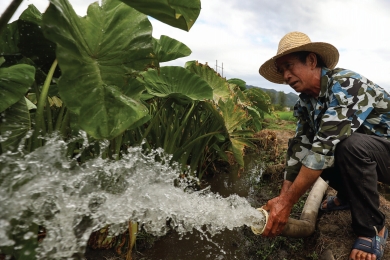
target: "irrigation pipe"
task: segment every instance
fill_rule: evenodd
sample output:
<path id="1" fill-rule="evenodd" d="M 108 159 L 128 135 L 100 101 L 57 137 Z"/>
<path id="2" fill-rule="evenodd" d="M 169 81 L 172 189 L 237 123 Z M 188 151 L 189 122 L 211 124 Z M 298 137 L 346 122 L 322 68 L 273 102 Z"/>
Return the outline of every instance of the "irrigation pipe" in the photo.
<path id="1" fill-rule="evenodd" d="M 299 220 L 291 218 L 289 218 L 287 223 L 281 234 L 282 236 L 289 237 L 300 238 L 309 236 L 313 234 L 315 230 L 315 226 L 319 208 L 323 198 L 328 186 L 328 184 L 320 177 L 316 181 L 311 190 L 306 201 Z M 266 225 L 267 221 L 265 221 L 264 227 L 261 228 L 262 230 L 257 229 L 253 227 L 252 228 L 253 233 L 257 234 L 261 234 L 264 229 Z M 268 220 L 268 213 L 262 209 L 257 209 L 262 212 L 266 220 Z"/>

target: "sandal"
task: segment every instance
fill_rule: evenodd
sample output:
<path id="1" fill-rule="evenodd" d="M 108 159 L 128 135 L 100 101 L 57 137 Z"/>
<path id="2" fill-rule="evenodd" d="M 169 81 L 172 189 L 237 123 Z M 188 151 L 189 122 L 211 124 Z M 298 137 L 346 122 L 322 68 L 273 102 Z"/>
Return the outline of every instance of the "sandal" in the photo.
<path id="1" fill-rule="evenodd" d="M 388 235 L 388 231 L 386 227 L 385 229 L 384 238 L 378 236 L 378 231 L 376 236 L 372 238 L 369 238 L 372 240 L 370 241 L 361 238 L 357 238 L 352 248 L 353 249 L 357 249 L 365 252 L 370 253 L 375 255 L 377 260 L 380 260 L 384 253 L 386 242 Z"/>
<path id="2" fill-rule="evenodd" d="M 325 212 L 328 212 L 338 210 L 345 210 L 350 209 L 350 205 L 346 202 L 343 201 L 338 198 L 340 205 L 336 205 L 334 201 L 334 199 L 337 197 L 335 196 L 328 196 L 326 202 L 327 200 L 327 204 L 326 208 L 323 208 L 321 203 L 320 209 Z"/>

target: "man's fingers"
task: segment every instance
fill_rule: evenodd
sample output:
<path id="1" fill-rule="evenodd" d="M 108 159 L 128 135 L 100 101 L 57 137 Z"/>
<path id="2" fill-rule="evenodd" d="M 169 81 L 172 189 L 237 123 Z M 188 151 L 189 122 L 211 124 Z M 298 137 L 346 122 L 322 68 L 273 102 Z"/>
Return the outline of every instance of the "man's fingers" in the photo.
<path id="1" fill-rule="evenodd" d="M 272 231 L 273 229 L 273 220 L 270 218 L 269 218 L 264 231 L 263 234 L 263 235 L 268 237 L 270 236 L 274 236 Z"/>

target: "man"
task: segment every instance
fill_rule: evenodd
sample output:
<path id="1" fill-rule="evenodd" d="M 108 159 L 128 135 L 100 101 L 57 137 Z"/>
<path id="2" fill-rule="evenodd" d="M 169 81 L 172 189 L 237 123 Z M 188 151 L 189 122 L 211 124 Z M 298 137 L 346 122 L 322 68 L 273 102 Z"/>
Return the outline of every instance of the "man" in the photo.
<path id="1" fill-rule="evenodd" d="M 382 88 L 357 73 L 343 69 L 334 69 L 338 61 L 339 54 L 336 48 L 330 44 L 321 42 L 312 42 L 307 35 L 299 32 L 292 32 L 284 36 L 279 43 L 277 54 L 262 65 L 259 70 L 260 74 L 269 81 L 280 84 L 285 83 L 301 94 L 294 108 L 294 115 L 298 118 L 296 134 L 289 142 L 286 167 L 285 179 L 279 196 L 268 201 L 263 208 L 269 211 L 269 220 L 262 235 L 272 237 L 281 233 L 287 221 L 292 208 L 298 200 L 314 183 L 320 176 L 329 181 L 330 186 L 338 191 L 337 197 L 328 198 L 320 207 L 326 211 L 351 208 L 352 228 L 358 237 L 351 251 L 349 259 L 380 259 L 383 255 L 388 232 L 385 226 L 385 216 L 379 209 L 379 195 L 377 189 L 377 181 L 390 184 L 390 97 Z"/>

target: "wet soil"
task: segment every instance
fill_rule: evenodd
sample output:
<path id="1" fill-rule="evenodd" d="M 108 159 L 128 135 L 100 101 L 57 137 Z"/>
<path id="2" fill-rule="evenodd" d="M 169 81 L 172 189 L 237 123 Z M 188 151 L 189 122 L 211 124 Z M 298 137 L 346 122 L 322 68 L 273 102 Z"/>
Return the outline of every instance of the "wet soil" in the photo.
<path id="1" fill-rule="evenodd" d="M 184 259 L 188 260 L 197 259 L 212 259 L 283 260 L 320 260 L 347 259 L 356 237 L 351 228 L 351 218 L 349 210 L 326 213 L 320 212 L 318 218 L 315 232 L 308 238 L 287 238 L 283 237 L 269 238 L 254 235 L 249 228 L 241 228 L 226 234 L 222 234 L 222 239 L 216 239 L 222 241 L 220 245 L 210 242 L 200 235 L 194 240 L 179 237 L 174 232 L 168 233 L 165 237 L 157 238 L 142 234 L 137 240 L 137 245 L 132 254 L 132 260 L 163 259 Z M 250 203 L 255 207 L 259 207 L 278 194 L 283 178 L 285 154 L 289 138 L 293 136 L 294 132 L 287 130 L 264 130 L 256 134 L 259 149 L 255 152 L 265 164 L 262 184 L 255 187 L 256 192 L 252 195 Z M 85 259 L 125 259 L 124 254 L 120 255 L 113 250 L 93 250 L 89 248 L 85 255 Z M 390 203 L 381 195 L 381 209 L 387 218 L 386 225 L 390 227 Z M 291 217 L 298 219 L 303 206 L 304 200 L 294 207 Z M 240 182 L 224 180 L 225 190 L 234 189 L 234 185 L 240 185 Z M 390 249 L 388 249 L 382 259 L 390 259 Z M 335 191 L 328 187 L 327 194 L 334 195 Z M 221 253 L 221 247 L 232 251 Z M 379 183 L 380 190 L 385 191 L 385 187 Z M 207 244 L 202 244 L 205 239 Z M 247 196 L 246 193 L 239 196 Z"/>

